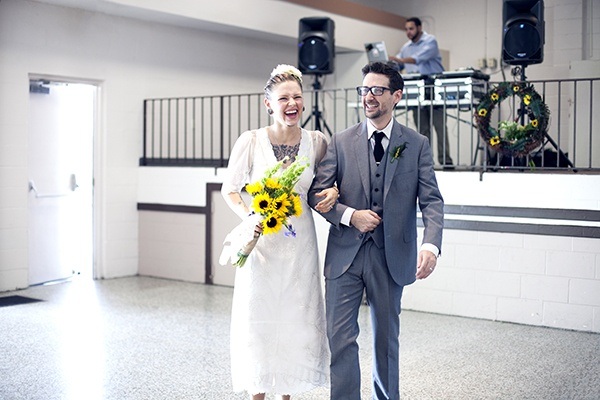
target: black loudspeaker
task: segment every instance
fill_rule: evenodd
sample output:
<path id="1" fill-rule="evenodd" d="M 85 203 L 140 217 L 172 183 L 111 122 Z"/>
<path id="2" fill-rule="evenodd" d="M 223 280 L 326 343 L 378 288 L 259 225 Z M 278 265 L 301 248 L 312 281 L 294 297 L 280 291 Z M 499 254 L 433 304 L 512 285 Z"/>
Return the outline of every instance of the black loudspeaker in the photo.
<path id="1" fill-rule="evenodd" d="M 502 58 L 505 63 L 509 64 L 527 66 L 525 65 L 541 63 L 543 61 L 544 31 L 544 7 L 543 0 L 504 0 L 503 5 L 503 28 L 502 51 Z"/>
<path id="2" fill-rule="evenodd" d="M 334 45 L 334 20 L 324 17 L 309 17 L 300 19 L 299 24 L 298 49 L 298 68 L 304 74 L 313 74 L 318 75 L 329 74 L 334 71 L 335 43 Z"/>

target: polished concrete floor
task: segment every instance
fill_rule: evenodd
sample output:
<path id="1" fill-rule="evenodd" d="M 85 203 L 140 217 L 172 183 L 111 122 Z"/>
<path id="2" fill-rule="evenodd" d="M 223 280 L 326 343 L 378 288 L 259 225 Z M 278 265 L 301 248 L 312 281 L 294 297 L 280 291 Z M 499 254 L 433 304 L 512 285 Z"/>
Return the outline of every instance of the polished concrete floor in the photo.
<path id="1" fill-rule="evenodd" d="M 80 278 L 65 283 L 33 287 L 21 291 L 0 293 L 0 297 L 19 295 L 44 300 L 36 303 L 0 307 L 0 400 L 51 400 L 136 399 L 198 399 L 235 400 L 248 398 L 245 394 L 232 393 L 229 374 L 229 316 L 232 288 L 188 283 L 144 277 L 132 277 L 110 280 L 96 281 Z M 402 315 L 401 392 L 404 399 L 600 399 L 600 335 L 594 334 L 405 311 Z M 368 307 L 363 306 L 360 316 L 362 329 L 360 338 L 363 400 L 371 398 L 369 378 L 371 330 L 368 321 Z M 324 388 L 298 396 L 294 399 L 328 399 L 328 390 Z"/>

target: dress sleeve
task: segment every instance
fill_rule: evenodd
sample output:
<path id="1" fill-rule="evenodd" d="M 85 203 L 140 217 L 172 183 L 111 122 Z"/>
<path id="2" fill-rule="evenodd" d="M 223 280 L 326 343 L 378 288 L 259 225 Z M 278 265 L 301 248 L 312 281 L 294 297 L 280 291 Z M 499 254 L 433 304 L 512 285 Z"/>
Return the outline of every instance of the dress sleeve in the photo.
<path id="1" fill-rule="evenodd" d="M 315 154 L 314 163 L 314 168 L 315 172 L 321 160 L 324 156 L 327 150 L 328 141 L 326 137 L 322 132 L 318 131 L 311 131 L 310 133 L 313 142 L 313 146 Z"/>
<path id="2" fill-rule="evenodd" d="M 256 131 L 247 131 L 242 133 L 235 143 L 231 151 L 228 166 L 224 178 L 221 190 L 222 195 L 228 200 L 228 193 L 240 193 L 245 185 L 249 182 L 253 161 Z"/>

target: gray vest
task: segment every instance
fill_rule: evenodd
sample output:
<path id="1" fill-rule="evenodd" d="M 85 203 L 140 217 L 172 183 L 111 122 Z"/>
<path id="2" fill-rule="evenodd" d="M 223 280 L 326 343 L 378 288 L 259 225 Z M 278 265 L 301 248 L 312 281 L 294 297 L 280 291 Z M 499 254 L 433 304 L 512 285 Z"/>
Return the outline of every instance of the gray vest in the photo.
<path id="1" fill-rule="evenodd" d="M 386 150 L 382 159 L 379 165 L 375 162 L 374 156 L 370 157 L 370 209 L 375 212 L 381 217 L 383 217 L 383 206 L 384 184 L 385 170 L 388 160 L 388 153 Z M 365 240 L 372 238 L 378 248 L 384 248 L 384 235 L 383 222 L 378 225 L 376 229 L 365 236 Z"/>

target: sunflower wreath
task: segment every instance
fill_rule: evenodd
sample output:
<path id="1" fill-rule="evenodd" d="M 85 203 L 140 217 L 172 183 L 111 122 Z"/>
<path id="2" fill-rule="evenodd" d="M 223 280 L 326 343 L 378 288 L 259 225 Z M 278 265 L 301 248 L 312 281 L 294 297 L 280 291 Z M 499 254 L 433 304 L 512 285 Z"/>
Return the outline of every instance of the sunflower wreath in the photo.
<path id="1" fill-rule="evenodd" d="M 548 127 L 550 111 L 532 85 L 526 82 L 502 82 L 490 90 L 481 100 L 475 111 L 475 119 L 480 136 L 490 148 L 501 154 L 513 157 L 524 157 L 542 144 Z M 515 120 L 511 121 L 504 120 L 499 121 L 497 129 L 489 125 L 493 108 L 504 100 L 518 95 L 522 105 L 514 105 L 518 107 Z M 523 122 L 527 121 L 525 125 L 521 124 L 521 108 L 523 112 Z"/>

